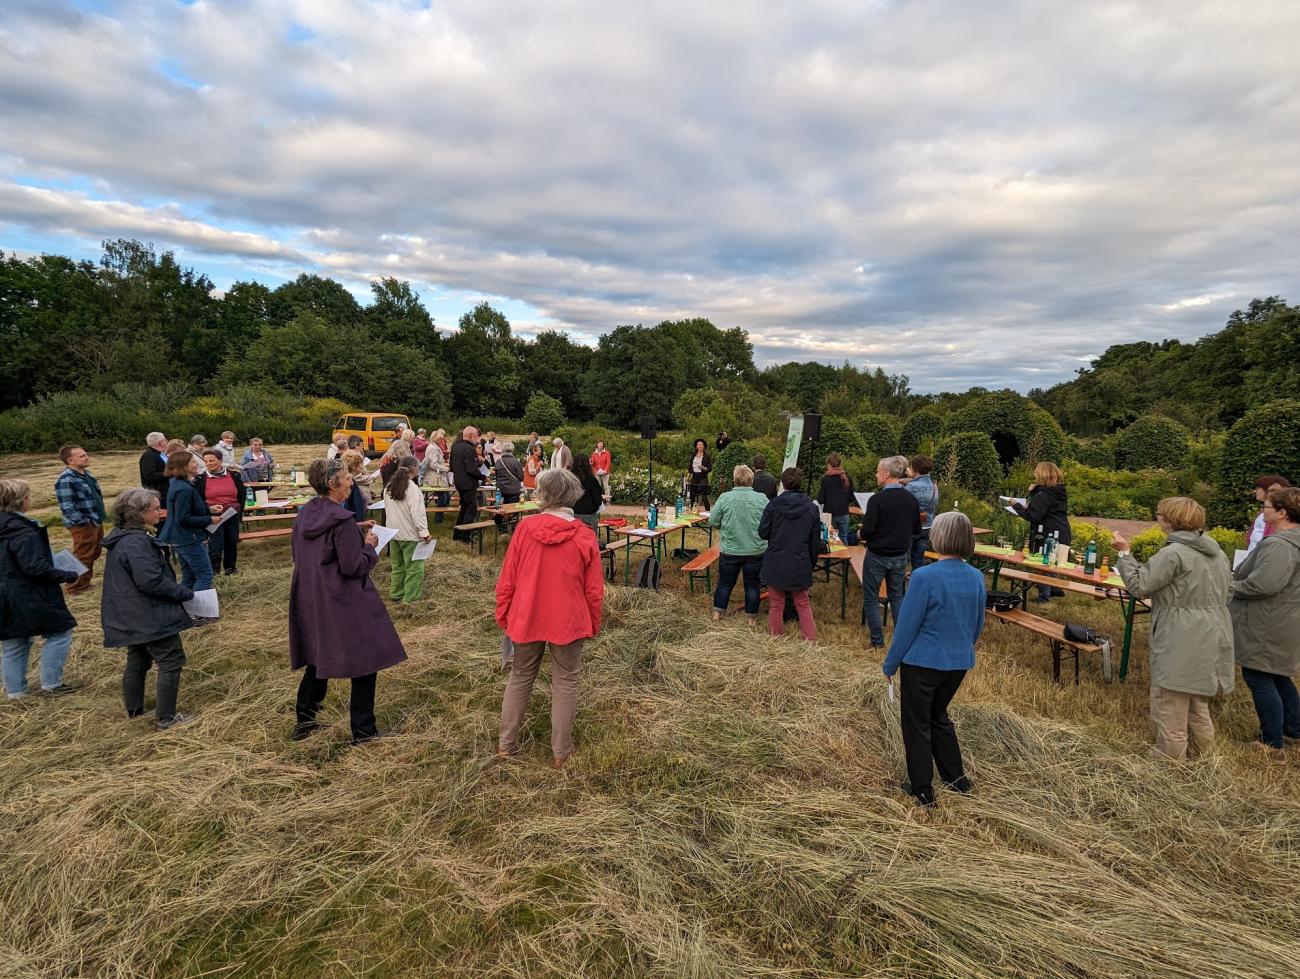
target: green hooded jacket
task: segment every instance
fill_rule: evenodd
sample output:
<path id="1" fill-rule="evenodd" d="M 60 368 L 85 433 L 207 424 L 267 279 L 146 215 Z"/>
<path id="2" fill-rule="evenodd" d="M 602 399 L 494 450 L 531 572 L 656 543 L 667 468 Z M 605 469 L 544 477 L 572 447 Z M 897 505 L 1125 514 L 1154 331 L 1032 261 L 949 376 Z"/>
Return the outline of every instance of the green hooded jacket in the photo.
<path id="1" fill-rule="evenodd" d="M 1263 539 L 1233 574 L 1231 614 L 1236 646 L 1236 662 L 1241 666 L 1273 674 L 1291 677 L 1300 671 L 1300 527 L 1275 533 Z"/>
<path id="2" fill-rule="evenodd" d="M 1218 544 L 1201 531 L 1177 531 L 1170 534 L 1168 544 L 1143 565 L 1130 555 L 1120 555 L 1116 567 L 1130 593 L 1151 602 L 1150 666 L 1152 684 L 1173 691 L 1208 697 L 1231 691 L 1234 685 L 1233 634 L 1228 605 L 1232 569 Z"/>

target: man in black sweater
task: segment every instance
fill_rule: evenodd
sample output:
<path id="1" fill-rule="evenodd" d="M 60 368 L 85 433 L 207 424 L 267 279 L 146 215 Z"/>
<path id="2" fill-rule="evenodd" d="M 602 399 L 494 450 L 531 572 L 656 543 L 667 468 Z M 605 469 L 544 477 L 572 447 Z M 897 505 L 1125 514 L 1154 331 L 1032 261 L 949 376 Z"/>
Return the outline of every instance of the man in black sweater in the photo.
<path id="1" fill-rule="evenodd" d="M 753 456 L 751 464 L 754 474 L 752 489 L 757 492 L 764 494 L 769 500 L 776 499 L 778 485 L 776 477 L 766 470 L 766 460 L 762 454 Z"/>
<path id="2" fill-rule="evenodd" d="M 476 522 L 478 513 L 478 489 L 482 479 L 475 449 L 479 432 L 471 426 L 464 429 L 460 438 L 451 446 L 449 463 L 454 485 L 459 495 L 459 508 L 457 526 Z M 453 538 L 460 540 L 467 539 L 467 534 L 453 530 Z"/>
<path id="3" fill-rule="evenodd" d="M 864 599 L 862 621 L 870 627 L 872 649 L 884 649 L 883 621 L 878 594 L 881 582 L 885 582 L 889 605 L 895 622 L 904 596 L 905 576 L 913 537 L 921 532 L 920 510 L 916 499 L 903 484 L 909 460 L 902 456 L 882 458 L 877 466 L 876 479 L 880 489 L 871 496 L 863 516 L 861 537 L 867 548 L 863 569 Z"/>

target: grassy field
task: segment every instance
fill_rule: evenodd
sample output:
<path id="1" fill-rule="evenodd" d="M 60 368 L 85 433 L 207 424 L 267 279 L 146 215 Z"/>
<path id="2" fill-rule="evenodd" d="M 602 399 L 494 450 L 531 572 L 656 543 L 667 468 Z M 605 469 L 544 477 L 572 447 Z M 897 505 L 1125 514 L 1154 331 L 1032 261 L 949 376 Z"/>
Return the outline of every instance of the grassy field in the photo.
<path id="1" fill-rule="evenodd" d="M 663 593 L 609 589 L 605 631 L 586 648 L 574 762 L 560 774 L 550 770 L 548 688 L 540 681 L 518 759 L 502 765 L 493 756 L 502 678 L 491 600 L 497 562 L 444 540 L 429 567 L 423 600 L 392 612 L 411 659 L 379 678 L 379 720 L 397 736 L 364 748 L 347 748 L 346 700 L 332 689 L 323 718 L 333 725 L 300 744 L 289 741 L 296 676 L 287 668 L 288 542 L 246 544 L 242 577 L 220 581 L 224 618 L 189 634 L 180 708 L 196 720 L 164 734 L 124 717 L 120 701 L 121 652 L 100 646 L 97 588 L 72 602 L 80 624 L 67 676 L 87 685 L 71 697 L 0 706 L 0 975 L 49 977 L 768 976 L 1280 977 L 1300 975 L 1300 758 L 1274 765 L 1252 750 L 1253 712 L 1243 688 L 1213 705 L 1220 738 L 1211 756 L 1180 766 L 1146 758 L 1146 625 L 1140 627 L 1130 682 L 1105 685 L 1091 662 L 1080 687 L 1052 685 L 1046 644 L 992 623 L 954 709 L 976 794 L 942 794 L 936 811 L 917 811 L 894 789 L 903 771 L 898 725 L 854 614 L 862 593 L 850 586 L 850 625 L 838 622 L 838 589 L 814 588 L 820 644 L 765 637 L 740 622 L 708 623 L 707 598 L 687 595 L 677 571 L 666 568 Z M 49 506 L 57 463 L 7 456 L 0 473 L 33 478 L 38 506 Z M 1119 632 L 1114 606 L 1070 598 L 1049 612 Z M 110 493 L 131 479 L 136 455 L 104 454 L 91 464 Z M 276 452 L 301 463 L 317 449 Z M 374 576 L 386 588 L 386 560 Z"/>

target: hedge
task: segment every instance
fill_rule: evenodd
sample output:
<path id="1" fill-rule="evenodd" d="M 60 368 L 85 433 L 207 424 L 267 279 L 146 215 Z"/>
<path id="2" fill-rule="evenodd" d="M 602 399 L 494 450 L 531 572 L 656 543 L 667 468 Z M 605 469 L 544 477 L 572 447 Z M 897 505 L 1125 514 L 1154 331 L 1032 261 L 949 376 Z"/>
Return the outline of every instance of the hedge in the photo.
<path id="1" fill-rule="evenodd" d="M 991 439 L 984 432 L 959 432 L 948 436 L 939 444 L 934 457 L 933 478 L 942 484 L 954 484 L 982 498 L 987 498 L 996 492 L 1002 478 L 1002 469 Z"/>
<path id="2" fill-rule="evenodd" d="M 1168 540 L 1164 531 L 1157 526 L 1136 535 L 1130 540 L 1130 547 L 1134 557 L 1140 561 L 1146 561 L 1167 544 Z M 1220 547 L 1230 564 L 1234 558 L 1236 549 L 1243 548 L 1245 541 L 1243 532 L 1223 527 L 1213 527 L 1206 532 Z"/>
<path id="3" fill-rule="evenodd" d="M 1046 460 L 1060 462 L 1066 457 L 1067 439 L 1060 426 L 1052 416 L 1034 402 L 1011 391 L 1000 391 L 981 396 L 955 411 L 948 417 L 945 430 L 949 433 L 982 432 L 991 437 L 1000 432 L 1015 438 L 1019 449 L 1017 457 L 1033 463 Z"/>
<path id="4" fill-rule="evenodd" d="M 1292 484 L 1300 484 L 1300 400 L 1278 400 L 1249 411 L 1232 426 L 1226 438 L 1221 456 L 1215 497 L 1211 507 L 1212 520 L 1229 525 L 1247 525 L 1258 508 L 1252 498 L 1254 481 L 1261 475 L 1274 474 L 1285 476 Z"/>
<path id="5" fill-rule="evenodd" d="M 900 432 L 894 421 L 887 416 L 879 414 L 865 414 L 856 419 L 855 424 L 868 452 L 878 458 L 897 454 Z"/>
<path id="6" fill-rule="evenodd" d="M 815 474 L 820 474 L 824 469 L 826 457 L 833 451 L 845 458 L 866 456 L 868 451 L 855 425 L 844 419 L 832 416 L 823 416 L 821 424 L 821 431 L 817 442 L 805 442 L 800 450 L 799 465 L 808 480 Z"/>
<path id="7" fill-rule="evenodd" d="M 1183 425 L 1162 415 L 1150 414 L 1139 418 L 1120 432 L 1114 439 L 1115 465 L 1124 470 L 1153 469 L 1173 470 L 1186 464 L 1191 446 L 1191 435 Z"/>
<path id="8" fill-rule="evenodd" d="M 929 448 L 932 452 L 945 431 L 945 416 L 941 410 L 933 406 L 927 406 L 917 410 L 904 421 L 898 440 L 898 452 L 910 456 Z"/>

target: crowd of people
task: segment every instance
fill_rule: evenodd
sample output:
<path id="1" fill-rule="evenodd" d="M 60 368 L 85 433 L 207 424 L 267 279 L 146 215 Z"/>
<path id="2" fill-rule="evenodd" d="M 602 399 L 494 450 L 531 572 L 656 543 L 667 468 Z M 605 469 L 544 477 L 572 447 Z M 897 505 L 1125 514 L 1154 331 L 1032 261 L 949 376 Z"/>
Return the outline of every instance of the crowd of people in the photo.
<path id="1" fill-rule="evenodd" d="M 432 539 L 422 486 L 434 491 L 436 521 L 458 493 L 457 525 L 476 521 L 481 487 L 491 485 L 505 504 L 534 499 L 538 511 L 516 525 L 497 584 L 497 616 L 511 652 L 497 751 L 511 756 L 542 657 L 549 648 L 553 666 L 552 750 L 557 767 L 570 759 L 582 645 L 599 632 L 604 588 L 597 522 L 609 498 L 614 458 L 603 442 L 577 453 L 562 440 L 531 433 L 521 460 L 512 441 L 470 426 L 449 441 L 444 430 L 403 429 L 373 466 L 356 437 L 339 436 L 306 473 L 316 496 L 299 510 L 292 531 L 293 576 L 289 612 L 290 663 L 301 671 L 293 738 L 311 735 L 330 679 L 351 680 L 351 734 L 357 744 L 382 736 L 375 718 L 376 675 L 407 655 L 369 575 L 380 559 L 371 509 L 382 500 L 394 603 L 421 597 L 426 569 L 416 550 Z M 878 461 L 874 492 L 857 508 L 857 490 L 839 455 L 831 453 L 813 493 L 796 467 L 771 475 L 761 454 L 730 472 L 731 487 L 714 500 L 707 519 L 719 532 L 719 568 L 711 615 L 721 620 L 739 583 L 746 617 L 756 624 L 766 587 L 769 632 L 780 636 L 791 617 L 805 640 L 818 636 L 810 596 L 814 570 L 830 539 L 864 543 L 862 622 L 893 694 L 896 677 L 911 796 L 922 806 L 935 802 L 933 771 L 950 790 L 971 791 L 948 707 L 974 662 L 987 596 L 983 576 L 967 562 L 975 550 L 973 526 L 960 512 L 941 512 L 928 456 L 891 456 Z M 143 715 L 146 674 L 157 667 L 156 724 L 163 730 L 186 720 L 177 708 L 185 651 L 180 633 L 206 623 L 185 608 L 220 575 L 238 575 L 240 515 L 250 486 L 274 477 L 275 461 L 260 439 L 251 439 L 238 461 L 234 433 L 226 431 L 212 447 L 201 434 L 184 442 L 151 432 L 139 461 L 140 487 L 121 491 L 112 503 L 113 532 L 104 537 L 109 511 L 83 446 L 64 446 L 54 491 L 77 570 L 57 566 L 45 527 L 28 517 L 30 485 L 21 479 L 0 479 L 0 597 L 4 687 L 10 699 L 27 696 L 30 653 L 40 641 L 39 691 L 52 697 L 73 691 L 63 672 L 76 625 L 66 599 L 92 588 L 97 560 L 104 555 L 101 621 L 105 645 L 126 648 L 121 692 L 128 717 Z M 1128 592 L 1152 607 L 1150 715 L 1155 755 L 1179 760 L 1207 748 L 1215 736 L 1209 699 L 1232 690 L 1237 667 L 1255 703 L 1261 746 L 1273 752 L 1300 741 L 1300 699 L 1293 678 L 1300 669 L 1300 492 L 1281 476 L 1262 476 L 1254 488 L 1261 510 L 1246 538 L 1247 554 L 1234 570 L 1205 528 L 1206 510 L 1188 497 L 1161 500 L 1156 517 L 1169 542 L 1145 562 L 1136 558 L 1125 535 L 1115 533 L 1116 567 Z M 1046 461 L 1037 466 L 1025 500 L 1012 508 L 1031 525 L 1070 545 L 1069 502 L 1061 469 Z M 696 439 L 683 472 L 684 491 L 701 507 L 710 506 L 713 457 L 706 439 Z M 713 447 L 720 452 L 729 440 L 722 432 Z M 886 618 L 894 627 L 886 648 Z"/>

